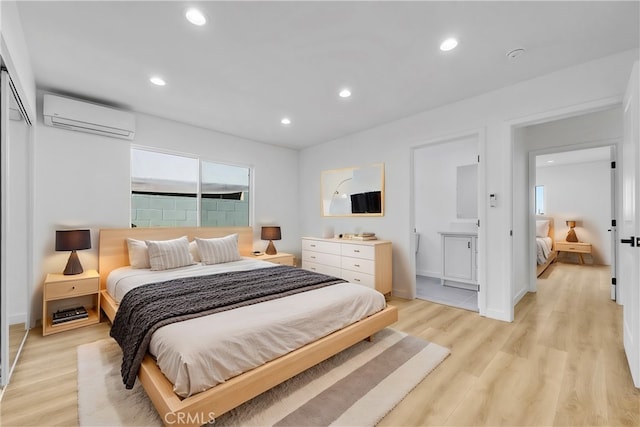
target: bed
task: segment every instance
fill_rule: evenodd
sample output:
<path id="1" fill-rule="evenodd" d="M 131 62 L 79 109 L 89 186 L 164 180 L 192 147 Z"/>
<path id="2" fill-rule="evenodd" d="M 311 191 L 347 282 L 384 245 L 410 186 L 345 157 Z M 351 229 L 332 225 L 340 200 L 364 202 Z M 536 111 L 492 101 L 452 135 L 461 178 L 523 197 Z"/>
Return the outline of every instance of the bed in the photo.
<path id="1" fill-rule="evenodd" d="M 204 391 L 180 390 L 176 381 L 176 391 L 173 384 L 163 373 L 160 366 L 162 357 L 153 357 L 149 354 L 144 355 L 137 377 L 165 423 L 170 424 L 182 419 L 181 425 L 199 425 L 236 407 L 250 399 L 360 341 L 366 339 L 397 320 L 397 308 L 383 304 L 382 309 L 305 344 L 256 366 L 217 383 Z M 100 231 L 99 263 L 101 294 L 100 303 L 102 310 L 113 323 L 120 306 L 118 302 L 126 292 L 116 290 L 108 282 L 109 273 L 114 272 L 112 278 L 126 269 L 129 264 L 129 254 L 127 246 L 127 238 L 142 240 L 167 240 L 185 236 L 192 241 L 197 237 L 205 239 L 222 237 L 234 234 L 238 235 L 238 247 L 240 254 L 246 257 L 235 264 L 244 266 L 261 261 L 252 260 L 250 255 L 253 245 L 253 233 L 250 227 L 182 228 L 148 228 L 104 229 Z M 276 300 L 253 305 L 257 309 L 265 304 L 282 304 L 286 298 L 306 298 L 313 292 L 333 293 L 327 288 L 344 289 L 355 286 L 357 292 L 362 286 L 350 284 L 337 284 L 328 287 L 301 293 Z M 236 324 L 232 317 L 236 311 L 249 310 L 248 306 L 211 315 L 225 317 L 226 324 Z M 172 324 L 153 333 L 152 340 L 166 328 L 182 327 Z M 271 308 L 262 314 L 285 311 Z M 174 331 L 163 335 L 187 336 Z M 271 271 L 284 267 L 272 265 L 275 269 L 262 268 Z M 200 321 L 196 318 L 184 322 Z M 340 312 L 350 312 L 345 309 L 339 309 Z M 198 269 L 197 265 L 189 268 Z M 307 303 L 297 303 L 302 306 Z"/>
<path id="2" fill-rule="evenodd" d="M 557 252 L 555 248 L 554 232 L 554 222 L 552 217 L 536 216 L 536 259 L 537 267 L 536 276 L 539 277 L 546 269 L 550 264 L 554 262 L 557 257 Z"/>

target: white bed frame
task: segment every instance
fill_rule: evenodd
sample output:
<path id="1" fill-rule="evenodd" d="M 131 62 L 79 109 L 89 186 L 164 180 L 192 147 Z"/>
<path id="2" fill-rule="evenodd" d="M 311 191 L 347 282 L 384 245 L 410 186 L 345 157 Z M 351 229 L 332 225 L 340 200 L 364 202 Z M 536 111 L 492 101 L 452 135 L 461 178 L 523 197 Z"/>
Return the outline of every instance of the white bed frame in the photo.
<path id="1" fill-rule="evenodd" d="M 181 398 L 173 392 L 173 385 L 162 373 L 152 357 L 148 354 L 143 361 L 138 376 L 139 380 L 158 412 L 165 425 L 195 426 L 204 424 L 260 394 L 349 347 L 365 339 L 370 339 L 375 333 L 396 322 L 398 318 L 397 307 L 387 306 L 384 310 L 265 364 L 235 377 L 204 392 L 185 398 Z M 101 308 L 112 322 L 118 309 L 116 301 L 106 291 L 106 278 L 113 269 L 129 265 L 126 238 L 162 240 L 180 237 L 186 235 L 191 241 L 195 236 L 206 238 L 221 237 L 234 233 L 239 234 L 239 247 L 241 255 L 249 255 L 253 247 L 253 230 L 249 227 L 182 227 L 178 228 L 144 228 L 104 229 L 100 230 L 99 245 L 99 264 L 101 295 Z"/>

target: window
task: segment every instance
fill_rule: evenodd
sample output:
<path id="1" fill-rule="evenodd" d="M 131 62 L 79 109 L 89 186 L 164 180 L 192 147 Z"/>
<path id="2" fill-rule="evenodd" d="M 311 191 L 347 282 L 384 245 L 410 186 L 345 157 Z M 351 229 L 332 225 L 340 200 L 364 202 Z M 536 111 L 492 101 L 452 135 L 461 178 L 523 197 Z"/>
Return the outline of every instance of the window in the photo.
<path id="1" fill-rule="evenodd" d="M 538 215 L 543 215 L 545 210 L 544 203 L 544 186 L 536 186 L 535 189 L 535 213 Z"/>
<path id="2" fill-rule="evenodd" d="M 133 227 L 182 226 L 249 226 L 249 196 L 250 168 L 203 161 L 197 158 L 157 152 L 133 148 L 131 154 L 131 223 Z"/>

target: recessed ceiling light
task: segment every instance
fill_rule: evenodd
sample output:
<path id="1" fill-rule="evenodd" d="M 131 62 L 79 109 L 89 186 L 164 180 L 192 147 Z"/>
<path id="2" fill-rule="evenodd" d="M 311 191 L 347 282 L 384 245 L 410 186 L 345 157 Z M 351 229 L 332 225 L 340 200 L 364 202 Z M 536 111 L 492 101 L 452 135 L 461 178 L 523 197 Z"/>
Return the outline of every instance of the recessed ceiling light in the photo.
<path id="1" fill-rule="evenodd" d="M 148 80 L 155 85 L 160 86 L 165 86 L 166 84 L 165 80 L 160 77 L 156 76 L 153 76 Z"/>
<path id="2" fill-rule="evenodd" d="M 453 49 L 458 45 L 458 41 L 454 38 L 448 38 L 442 42 L 440 46 L 440 50 L 445 51 L 449 51 Z"/>
<path id="3" fill-rule="evenodd" d="M 291 124 L 291 120 L 289 118 L 285 117 L 281 119 L 281 123 L 284 125 L 288 125 Z"/>
<path id="4" fill-rule="evenodd" d="M 347 98 L 351 96 L 351 92 L 349 89 L 345 88 L 339 92 L 339 96 L 343 98 Z"/>
<path id="5" fill-rule="evenodd" d="M 547 163 L 554 163 L 554 160 L 547 160 L 546 164 Z"/>
<path id="6" fill-rule="evenodd" d="M 186 18 L 193 24 L 197 26 L 201 26 L 206 24 L 207 20 L 203 13 L 196 9 L 193 8 L 188 10 L 185 14 Z"/>

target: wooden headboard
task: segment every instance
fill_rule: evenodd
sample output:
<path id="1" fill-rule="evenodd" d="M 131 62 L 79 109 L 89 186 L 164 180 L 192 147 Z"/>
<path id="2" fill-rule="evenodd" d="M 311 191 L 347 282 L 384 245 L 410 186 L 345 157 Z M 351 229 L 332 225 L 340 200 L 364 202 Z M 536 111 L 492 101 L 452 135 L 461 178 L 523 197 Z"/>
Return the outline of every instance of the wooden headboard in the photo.
<path id="1" fill-rule="evenodd" d="M 239 237 L 239 250 L 241 255 L 246 256 L 253 251 L 253 231 L 251 227 L 170 227 L 147 228 L 138 227 L 136 228 L 101 229 L 99 235 L 99 260 L 100 288 L 105 290 L 107 276 L 113 269 L 129 265 L 128 251 L 126 239 L 131 238 L 142 240 L 164 240 L 178 238 L 186 235 L 191 242 L 195 237 L 206 238 L 222 237 L 232 234 L 237 233 Z"/>

